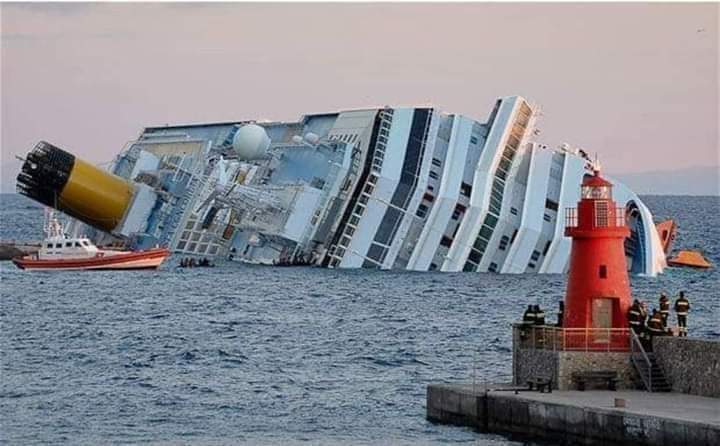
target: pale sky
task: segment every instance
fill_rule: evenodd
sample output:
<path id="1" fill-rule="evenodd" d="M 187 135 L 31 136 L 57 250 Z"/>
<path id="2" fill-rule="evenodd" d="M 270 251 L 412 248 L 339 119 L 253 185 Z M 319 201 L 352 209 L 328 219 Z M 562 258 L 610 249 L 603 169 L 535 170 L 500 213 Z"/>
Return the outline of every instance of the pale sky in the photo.
<path id="1" fill-rule="evenodd" d="M 2 4 L 1 92 L 2 191 L 12 191 L 20 163 L 12 158 L 27 153 L 38 140 L 45 139 L 95 164 L 110 160 L 147 125 L 252 119 L 293 120 L 305 113 L 383 105 L 433 105 L 443 110 L 485 120 L 498 96 L 521 95 L 542 106 L 541 139 L 553 147 L 565 141 L 597 154 L 609 174 L 718 166 L 718 3 L 687 4 L 250 4 Z"/>

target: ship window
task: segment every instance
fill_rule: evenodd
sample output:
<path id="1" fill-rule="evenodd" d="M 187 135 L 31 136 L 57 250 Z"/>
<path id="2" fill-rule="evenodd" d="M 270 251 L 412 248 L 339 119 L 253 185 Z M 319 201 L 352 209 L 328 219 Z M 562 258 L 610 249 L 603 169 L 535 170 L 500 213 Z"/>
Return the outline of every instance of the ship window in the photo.
<path id="1" fill-rule="evenodd" d="M 451 218 L 454 220 L 457 220 L 460 216 L 461 213 L 460 212 L 458 209 L 455 209 L 453 213 Z"/>
<path id="2" fill-rule="evenodd" d="M 516 208 L 512 207 L 510 209 L 510 213 L 514 215 L 518 215 L 518 210 Z"/>
<path id="3" fill-rule="evenodd" d="M 536 264 L 531 262 L 528 264 L 528 268 L 530 269 L 534 269 L 536 265 L 534 265 Z"/>
<path id="4" fill-rule="evenodd" d="M 461 193 L 462 194 L 468 197 L 470 197 L 472 189 L 471 185 L 468 184 L 464 182 L 462 182 L 460 187 Z"/>
<path id="5" fill-rule="evenodd" d="M 72 247 L 73 243 L 71 242 L 66 242 L 65 245 L 65 247 Z"/>
<path id="6" fill-rule="evenodd" d="M 599 276 L 602 280 L 603 279 L 607 278 L 607 266 L 605 265 L 600 265 L 599 268 Z"/>
<path id="7" fill-rule="evenodd" d="M 551 221 L 551 217 L 547 214 L 544 214 L 544 215 L 543 219 L 547 222 L 550 222 Z"/>
<path id="8" fill-rule="evenodd" d="M 477 137 L 471 136 L 470 141 L 470 143 L 474 145 L 478 143 L 478 141 Z"/>
<path id="9" fill-rule="evenodd" d="M 536 250 L 532 251 L 531 260 L 536 261 L 538 260 L 540 256 L 540 252 Z"/>
<path id="10" fill-rule="evenodd" d="M 369 198 L 368 195 L 362 194 L 364 195 L 361 195 L 358 201 L 359 201 L 359 203 L 365 204 L 367 203 Z"/>
<path id="11" fill-rule="evenodd" d="M 559 206 L 557 202 L 554 201 L 549 199 L 546 199 L 545 207 L 551 210 L 557 211 Z"/>
<path id="12" fill-rule="evenodd" d="M 498 218 L 492 215 L 488 214 L 486 217 L 485 221 L 484 223 L 490 227 L 493 228 L 495 227 L 498 221 Z"/>
<path id="13" fill-rule="evenodd" d="M 463 267 L 463 272 L 473 272 L 476 266 L 476 265 L 471 262 L 467 261 Z"/>
<path id="14" fill-rule="evenodd" d="M 450 247 L 452 243 L 452 239 L 446 236 L 443 236 L 441 240 L 440 245 L 447 247 Z"/>
<path id="15" fill-rule="evenodd" d="M 196 247 L 197 244 L 195 243 L 190 243 L 188 246 L 188 251 L 195 251 Z"/>
<path id="16" fill-rule="evenodd" d="M 82 240 L 82 244 L 85 246 L 89 246 L 89 242 L 86 240 Z"/>
<path id="17" fill-rule="evenodd" d="M 479 263 L 480 260 L 482 255 L 479 251 L 473 249 L 472 248 L 468 258 L 471 261 L 475 263 Z"/>
<path id="18" fill-rule="evenodd" d="M 442 164 L 441 160 L 437 159 L 438 158 L 433 158 L 432 160 L 432 164 L 438 167 L 440 167 Z"/>
<path id="19" fill-rule="evenodd" d="M 487 240 L 491 239 L 492 233 L 492 228 L 486 225 L 483 225 L 480 231 L 479 236 Z"/>
<path id="20" fill-rule="evenodd" d="M 76 241 L 74 244 L 76 248 L 77 246 L 77 248 L 81 247 L 81 246 L 80 242 Z"/>
<path id="21" fill-rule="evenodd" d="M 178 250 L 182 250 L 184 249 L 186 245 L 186 241 L 182 241 L 177 244 L 177 248 Z"/>
<path id="22" fill-rule="evenodd" d="M 416 213 L 417 216 L 421 218 L 423 218 L 425 217 L 428 210 L 428 207 L 423 204 L 420 204 Z"/>
<path id="23" fill-rule="evenodd" d="M 497 264 L 495 263 L 490 263 L 489 268 L 488 266 L 488 271 L 491 272 L 497 272 Z"/>
<path id="24" fill-rule="evenodd" d="M 190 235 L 190 231 L 184 231 L 181 237 L 183 239 L 187 239 L 185 240 L 189 239 Z"/>
<path id="25" fill-rule="evenodd" d="M 191 239 L 193 241 L 199 241 L 200 239 L 201 234 L 196 232 L 197 233 L 193 233 Z"/>
<path id="26" fill-rule="evenodd" d="M 427 189 L 430 191 L 434 191 L 434 187 L 432 185 L 428 185 Z M 666 236 L 662 237 L 665 238 L 665 237 Z"/>
<path id="27" fill-rule="evenodd" d="M 350 244 L 351 240 L 350 237 L 344 236 L 343 236 L 338 244 L 344 247 L 346 247 Z"/>
<path id="28" fill-rule="evenodd" d="M 355 226 L 357 226 L 359 222 L 360 218 L 359 216 L 355 215 L 353 215 L 349 220 L 349 224 Z"/>
<path id="29" fill-rule="evenodd" d="M 543 255 L 546 255 L 551 245 L 551 241 L 547 241 L 547 242 L 543 250 Z"/>
<path id="30" fill-rule="evenodd" d="M 505 235 L 501 238 L 499 245 L 499 249 L 504 251 L 506 248 L 509 241 L 509 237 Z"/>
<path id="31" fill-rule="evenodd" d="M 218 246 L 216 245 L 214 245 L 210 248 L 209 253 L 209 254 L 213 254 L 212 255 L 216 254 L 218 250 Z"/>
<path id="32" fill-rule="evenodd" d="M 355 233 L 355 229 L 353 227 L 349 226 L 346 229 L 345 234 L 349 236 L 351 236 Z"/>
<path id="33" fill-rule="evenodd" d="M 431 170 L 429 173 L 429 177 L 433 179 L 438 179 L 439 177 L 437 173 Z"/>
<path id="34" fill-rule="evenodd" d="M 430 271 L 434 271 L 437 270 L 437 265 L 435 263 L 431 263 L 430 267 L 429 268 Z"/>

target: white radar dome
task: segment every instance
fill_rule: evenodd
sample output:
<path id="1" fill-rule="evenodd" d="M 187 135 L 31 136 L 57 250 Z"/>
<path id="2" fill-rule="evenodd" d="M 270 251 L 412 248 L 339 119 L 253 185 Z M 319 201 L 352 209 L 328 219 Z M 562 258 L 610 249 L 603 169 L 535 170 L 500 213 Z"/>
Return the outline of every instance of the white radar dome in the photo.
<path id="1" fill-rule="evenodd" d="M 239 159 L 244 160 L 255 160 L 264 157 L 267 153 L 270 143 L 270 139 L 263 127 L 253 124 L 248 124 L 239 128 L 234 136 L 232 145 Z"/>
<path id="2" fill-rule="evenodd" d="M 303 140 L 303 138 L 299 135 L 294 135 L 292 138 L 292 142 L 296 144 L 302 144 Z"/>
<path id="3" fill-rule="evenodd" d="M 318 143 L 320 139 L 320 138 L 317 134 L 310 132 L 306 134 L 305 134 L 304 138 L 306 142 L 307 142 L 314 145 Z"/>

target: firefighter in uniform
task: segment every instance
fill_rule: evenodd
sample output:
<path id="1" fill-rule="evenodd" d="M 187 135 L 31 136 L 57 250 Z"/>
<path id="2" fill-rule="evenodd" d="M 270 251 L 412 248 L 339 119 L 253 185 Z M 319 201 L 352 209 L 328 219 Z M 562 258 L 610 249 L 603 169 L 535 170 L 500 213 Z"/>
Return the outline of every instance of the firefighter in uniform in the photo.
<path id="1" fill-rule="evenodd" d="M 677 315 L 678 324 L 679 336 L 687 336 L 688 331 L 687 328 L 687 316 L 690 309 L 690 305 L 689 300 L 685 297 L 685 293 L 681 291 L 678 298 L 675 302 L 675 311 Z"/>
<path id="2" fill-rule="evenodd" d="M 535 316 L 534 325 L 537 327 L 541 327 L 545 325 L 545 314 L 539 305 L 534 305 L 533 309 Z M 536 347 L 543 348 L 545 344 L 545 330 L 541 329 L 535 330 L 535 335 Z"/>
<path id="3" fill-rule="evenodd" d="M 535 305 L 534 307 L 535 319 L 534 324 L 538 326 L 544 326 L 545 324 L 545 312 L 541 309 L 539 305 Z"/>
<path id="4" fill-rule="evenodd" d="M 648 322 L 647 326 L 651 337 L 656 336 L 663 335 L 665 332 L 663 328 L 662 317 L 661 313 L 657 310 L 653 310 L 652 316 Z"/>
<path id="5" fill-rule="evenodd" d="M 628 318 L 630 327 L 636 335 L 640 336 L 642 332 L 642 320 L 641 309 L 639 301 L 636 298 L 628 311 Z"/>
<path id="6" fill-rule="evenodd" d="M 666 328 L 668 323 L 668 319 L 670 314 L 670 301 L 665 293 L 661 293 L 659 304 L 660 311 L 664 328 Z"/>
<path id="7" fill-rule="evenodd" d="M 535 323 L 536 315 L 535 317 L 535 312 L 532 305 L 528 305 L 528 306 L 523 315 L 522 323 L 521 336 L 521 340 L 526 340 L 532 327 Z"/>
<path id="8" fill-rule="evenodd" d="M 558 327 L 562 327 L 564 322 L 564 302 L 560 300 L 559 305 L 558 320 L 556 326 Z"/>

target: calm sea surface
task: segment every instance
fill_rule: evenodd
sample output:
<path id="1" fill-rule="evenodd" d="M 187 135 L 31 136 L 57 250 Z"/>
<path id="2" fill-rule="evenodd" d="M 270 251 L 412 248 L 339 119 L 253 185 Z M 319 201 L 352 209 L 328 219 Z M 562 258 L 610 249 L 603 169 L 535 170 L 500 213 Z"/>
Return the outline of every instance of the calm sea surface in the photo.
<path id="1" fill-rule="evenodd" d="M 19 271 L 9 262 L 0 263 L 0 442 L 7 444 L 58 444 L 159 443 L 164 444 L 305 443 L 312 444 L 362 443 L 366 444 L 469 443 L 484 445 L 519 445 L 500 436 L 480 434 L 463 428 L 434 425 L 425 420 L 425 388 L 430 382 L 471 381 L 475 361 L 479 381 L 508 381 L 511 373 L 510 324 L 520 316 L 527 303 L 538 303 L 549 310 L 552 321 L 565 284 L 565 276 L 423 273 L 257 267 L 225 262 L 213 269 L 176 269 L 177 258 L 158 271 L 40 273 Z M 687 290 L 693 307 L 690 319 L 691 335 L 720 339 L 720 275 L 717 270 L 706 272 L 672 269 L 657 278 L 632 277 L 635 295 L 655 302 L 660 291 Z M 715 264 L 720 264 L 720 199 L 708 197 L 644 197 L 657 218 L 674 217 L 680 226 L 676 247 L 701 247 Z M 16 195 L 0 195 L 0 239 L 38 239 L 41 233 L 42 210 L 33 203 Z"/>

